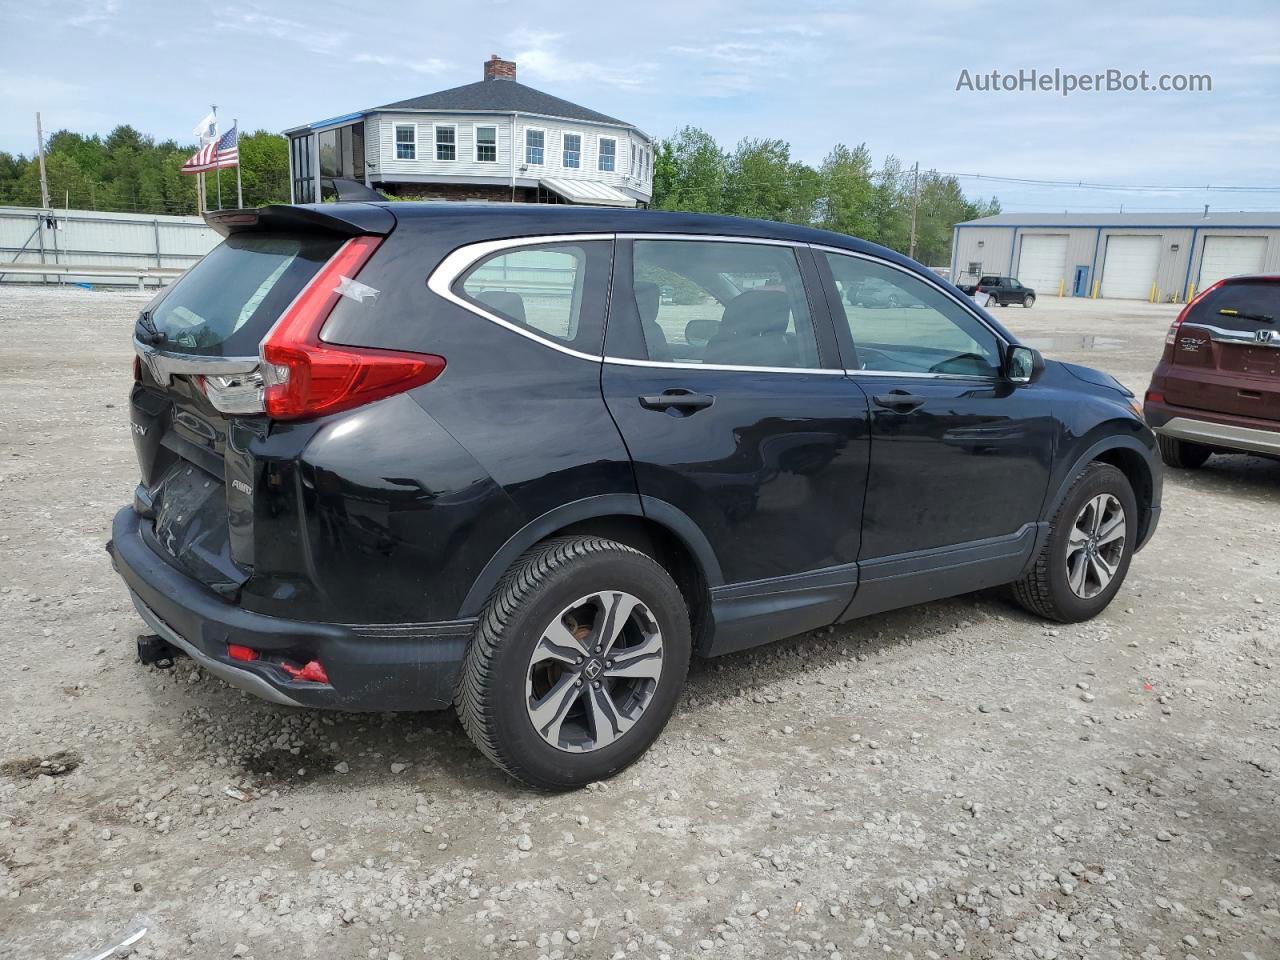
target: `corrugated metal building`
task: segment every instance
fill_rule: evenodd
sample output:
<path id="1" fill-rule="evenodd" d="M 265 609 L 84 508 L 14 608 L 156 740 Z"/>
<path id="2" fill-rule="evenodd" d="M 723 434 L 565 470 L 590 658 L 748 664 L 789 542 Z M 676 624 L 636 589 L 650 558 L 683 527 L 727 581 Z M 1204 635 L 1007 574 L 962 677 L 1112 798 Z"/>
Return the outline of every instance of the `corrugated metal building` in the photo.
<path id="1" fill-rule="evenodd" d="M 88 274 L 63 276 L 5 273 L 3 263 L 188 268 L 218 244 L 222 238 L 199 217 L 11 207 L 0 207 L 0 282 L 130 284 L 125 277 Z"/>
<path id="2" fill-rule="evenodd" d="M 1241 273 L 1280 272 L 1280 212 L 1224 213 L 1061 214 L 1009 213 L 958 223 L 954 229 L 951 279 L 956 283 L 973 283 L 982 274 L 1010 275 L 1036 290 L 1038 296 L 1076 296 L 1150 300 L 1157 302 L 1183 302 L 1200 289 L 1224 277 Z"/>

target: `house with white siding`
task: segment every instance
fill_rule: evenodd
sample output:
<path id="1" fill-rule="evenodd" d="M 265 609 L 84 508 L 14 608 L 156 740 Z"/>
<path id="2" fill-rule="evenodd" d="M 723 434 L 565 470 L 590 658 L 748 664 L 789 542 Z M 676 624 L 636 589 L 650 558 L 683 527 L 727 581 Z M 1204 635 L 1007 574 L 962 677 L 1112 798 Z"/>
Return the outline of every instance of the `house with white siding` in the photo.
<path id="1" fill-rule="evenodd" d="M 652 194 L 654 139 L 634 125 L 516 82 L 516 63 L 494 56 L 485 62 L 481 81 L 288 129 L 291 199 L 295 203 L 316 202 L 326 194 L 334 178 L 351 179 L 401 199 L 572 203 L 628 207 L 648 205 Z"/>

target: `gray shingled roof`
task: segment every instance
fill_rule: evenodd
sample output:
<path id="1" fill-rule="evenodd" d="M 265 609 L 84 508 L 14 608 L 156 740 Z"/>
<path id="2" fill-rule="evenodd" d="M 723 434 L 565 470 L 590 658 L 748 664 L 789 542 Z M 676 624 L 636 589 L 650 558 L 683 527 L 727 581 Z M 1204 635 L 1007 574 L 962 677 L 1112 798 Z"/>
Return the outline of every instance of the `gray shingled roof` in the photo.
<path id="1" fill-rule="evenodd" d="M 1244 212 L 1214 211 L 1205 216 L 1199 211 L 1182 213 L 1004 213 L 963 222 L 958 226 L 1045 226 L 1078 227 L 1140 226 L 1197 227 L 1234 226 L 1280 227 L 1280 212 Z"/>
<path id="2" fill-rule="evenodd" d="M 634 126 L 626 122 L 532 88 L 512 80 L 492 79 L 477 82 L 384 105 L 373 109 L 382 110 L 411 109 L 416 110 L 444 110 L 530 113 L 562 118 L 624 126 Z"/>

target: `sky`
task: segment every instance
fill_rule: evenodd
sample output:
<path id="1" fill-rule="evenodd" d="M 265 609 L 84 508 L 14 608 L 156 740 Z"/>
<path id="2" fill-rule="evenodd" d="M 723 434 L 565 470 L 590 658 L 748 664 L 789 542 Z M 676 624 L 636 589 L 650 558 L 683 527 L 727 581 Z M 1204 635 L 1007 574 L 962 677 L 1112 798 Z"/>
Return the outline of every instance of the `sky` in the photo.
<path id="1" fill-rule="evenodd" d="M 610 4 L 538 0 L 417 3 L 383 0 L 364 16 L 358 3 L 321 0 L 228 0 L 212 5 L 173 0 L 0 0 L 0 150 L 30 154 L 35 148 L 34 113 L 42 111 L 45 129 L 103 133 L 125 122 L 161 140 L 191 141 L 191 130 L 214 102 L 222 119 L 238 118 L 242 129 L 276 130 L 479 80 L 483 61 L 492 53 L 517 61 L 519 81 L 635 124 L 659 138 L 687 124 L 703 127 L 727 147 L 744 137 L 783 138 L 796 158 L 817 165 L 833 144 L 867 144 L 878 164 L 887 154 L 945 173 L 1118 185 L 1127 189 L 1086 189 L 961 178 L 970 196 L 998 196 L 1005 210 L 1072 211 L 1231 210 L 1280 210 L 1280 11 L 1277 0 L 1041 3 L 971 0 L 845 3 L 816 0 L 651 0 Z M 1061 92 L 957 89 L 965 77 L 1034 70 L 1089 75 L 1111 69 L 1130 74 L 1208 74 L 1213 88 L 1207 92 Z M 1271 191 L 1133 190 L 1133 186 L 1262 188 Z"/>

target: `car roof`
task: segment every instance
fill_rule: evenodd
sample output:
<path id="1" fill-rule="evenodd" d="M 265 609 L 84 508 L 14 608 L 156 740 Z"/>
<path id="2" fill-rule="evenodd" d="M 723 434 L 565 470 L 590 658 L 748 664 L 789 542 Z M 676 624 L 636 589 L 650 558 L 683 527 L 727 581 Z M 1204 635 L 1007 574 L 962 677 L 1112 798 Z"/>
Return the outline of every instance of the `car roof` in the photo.
<path id="1" fill-rule="evenodd" d="M 390 210 L 401 223 L 466 222 L 468 233 L 491 230 L 495 237 L 581 232 L 680 233 L 717 236 L 748 237 L 831 246 L 885 258 L 920 272 L 927 272 L 927 268 L 888 248 L 848 235 L 805 226 L 765 220 L 699 213 L 609 208 L 561 204 L 424 202 L 388 202 L 370 204 Z M 331 210 L 335 204 L 308 205 Z"/>

